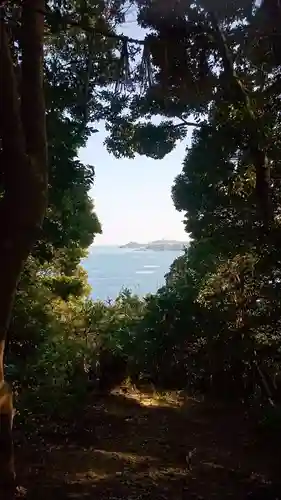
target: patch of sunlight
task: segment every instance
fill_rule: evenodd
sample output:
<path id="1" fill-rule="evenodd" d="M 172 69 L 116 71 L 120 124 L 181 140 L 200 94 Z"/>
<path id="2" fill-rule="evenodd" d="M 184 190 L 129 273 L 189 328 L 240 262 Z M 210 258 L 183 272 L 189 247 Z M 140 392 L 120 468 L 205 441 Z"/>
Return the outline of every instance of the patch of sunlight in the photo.
<path id="1" fill-rule="evenodd" d="M 100 454 L 110 459 L 115 459 L 129 462 L 139 464 L 147 462 L 154 462 L 158 460 L 155 457 L 147 455 L 139 455 L 131 453 L 121 452 L 116 451 L 112 452 L 106 450 L 96 449 L 95 450 L 95 454 Z"/>
<path id="2" fill-rule="evenodd" d="M 164 477 L 167 476 L 172 477 L 170 476 L 177 477 L 185 477 L 188 471 L 184 468 L 166 467 L 168 468 L 152 469 L 149 472 L 149 476 L 153 478 L 154 479 L 159 479 Z"/>
<path id="3" fill-rule="evenodd" d="M 72 483 L 76 483 L 77 481 L 80 483 L 86 483 L 89 481 L 93 481 L 98 482 L 107 479 L 107 480 L 114 477 L 116 475 L 113 473 L 108 473 L 99 471 L 99 472 L 91 470 L 86 470 L 88 471 L 76 473 L 74 478 L 70 481 L 70 480 L 67 482 Z"/>
<path id="4" fill-rule="evenodd" d="M 175 391 L 168 392 L 146 391 L 141 391 L 132 388 L 130 391 L 127 390 L 123 392 L 121 388 L 120 392 L 125 398 L 136 401 L 140 406 L 147 407 L 154 407 L 179 408 L 186 404 L 187 398 L 179 392 Z"/>
<path id="5" fill-rule="evenodd" d="M 150 463 L 154 463 L 158 461 L 157 458 L 147 455 L 138 455 L 130 453 L 115 451 L 110 451 L 99 449 L 95 449 L 93 452 L 93 467 L 85 467 L 85 471 L 77 472 L 71 482 L 75 482 L 79 481 L 81 483 L 89 481 L 98 482 L 107 479 L 107 480 L 123 474 L 140 464 Z"/>
<path id="6" fill-rule="evenodd" d="M 154 482 L 158 482 L 164 479 L 177 480 L 182 478 L 186 478 L 188 471 L 182 468 L 177 468 L 169 467 L 167 468 L 151 468 L 147 471 L 139 471 L 134 474 L 135 479 L 140 481 L 140 479 L 144 480 L 148 478 Z"/>
<path id="7" fill-rule="evenodd" d="M 202 462 L 202 465 L 204 465 L 211 468 L 216 469 L 225 469 L 225 465 L 224 467 L 223 465 L 212 462 Z"/>

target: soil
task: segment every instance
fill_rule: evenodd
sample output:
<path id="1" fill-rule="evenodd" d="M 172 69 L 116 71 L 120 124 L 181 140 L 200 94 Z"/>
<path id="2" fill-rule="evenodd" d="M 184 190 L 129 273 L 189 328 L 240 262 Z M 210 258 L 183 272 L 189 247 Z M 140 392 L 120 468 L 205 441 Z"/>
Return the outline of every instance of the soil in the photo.
<path id="1" fill-rule="evenodd" d="M 159 394 L 129 390 L 119 390 L 104 398 L 96 398 L 83 408 L 71 424 L 63 420 L 50 427 L 43 426 L 31 440 L 19 435 L 16 450 L 19 487 L 18 496 L 30 500 L 80 499 L 121 500 L 168 499 L 172 500 L 189 499 L 205 500 L 216 499 L 279 499 L 279 485 L 271 479 L 278 476 L 278 447 L 274 450 L 259 438 L 241 408 L 213 404 L 197 400 L 180 393 Z"/>

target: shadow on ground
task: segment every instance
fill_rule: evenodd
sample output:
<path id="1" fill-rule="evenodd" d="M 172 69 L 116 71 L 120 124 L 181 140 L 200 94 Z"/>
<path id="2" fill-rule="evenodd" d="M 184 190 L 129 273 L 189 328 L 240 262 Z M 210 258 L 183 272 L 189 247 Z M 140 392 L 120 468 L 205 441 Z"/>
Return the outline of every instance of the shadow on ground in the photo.
<path id="1" fill-rule="evenodd" d="M 92 401 L 87 408 L 83 409 L 72 426 L 64 422 L 58 427 L 40 434 L 40 440 L 33 445 L 27 444 L 18 448 L 18 474 L 27 500 L 84 499 L 91 498 L 112 500 L 171 499 L 244 499 L 248 498 L 269 500 L 279 498 L 276 488 L 270 481 L 277 459 L 272 453 L 265 453 L 259 448 L 242 411 L 238 409 L 211 406 L 178 394 L 169 394 L 164 399 L 148 393 L 123 393 L 119 392 L 102 399 Z"/>

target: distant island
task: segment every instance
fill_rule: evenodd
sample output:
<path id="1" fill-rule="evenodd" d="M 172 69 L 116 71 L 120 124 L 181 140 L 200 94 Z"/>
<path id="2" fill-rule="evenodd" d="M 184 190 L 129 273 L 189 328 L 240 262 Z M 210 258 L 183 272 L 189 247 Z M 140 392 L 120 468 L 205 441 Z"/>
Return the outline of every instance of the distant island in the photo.
<path id="1" fill-rule="evenodd" d="M 165 251 L 170 250 L 174 251 L 178 251 L 183 250 L 188 246 L 188 242 L 183 242 L 172 240 L 157 240 L 148 243 L 144 243 L 130 242 L 126 244 L 120 246 L 120 248 L 136 250 L 144 250 Z"/>

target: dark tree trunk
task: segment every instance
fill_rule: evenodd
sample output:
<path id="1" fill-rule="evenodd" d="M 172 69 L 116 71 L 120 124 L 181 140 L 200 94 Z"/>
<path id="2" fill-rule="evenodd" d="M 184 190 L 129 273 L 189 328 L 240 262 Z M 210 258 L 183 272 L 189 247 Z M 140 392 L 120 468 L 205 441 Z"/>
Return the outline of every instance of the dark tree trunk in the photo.
<path id="1" fill-rule="evenodd" d="M 16 289 L 22 269 L 34 243 L 43 220 L 47 201 L 47 172 L 46 149 L 45 114 L 43 84 L 43 50 L 44 18 L 42 14 L 44 10 L 44 0 L 24 0 L 22 10 L 21 48 L 22 52 L 20 96 L 15 75 L 5 20 L 1 18 L 0 60 L 0 165 L 2 194 L 0 198 L 0 274 L 1 278 L 0 297 L 0 484 L 5 488 L 0 498 L 7 498 L 8 490 L 13 492 L 15 481 L 12 434 L 13 406 L 12 390 L 4 380 L 4 352 L 6 335 L 10 320 Z"/>

